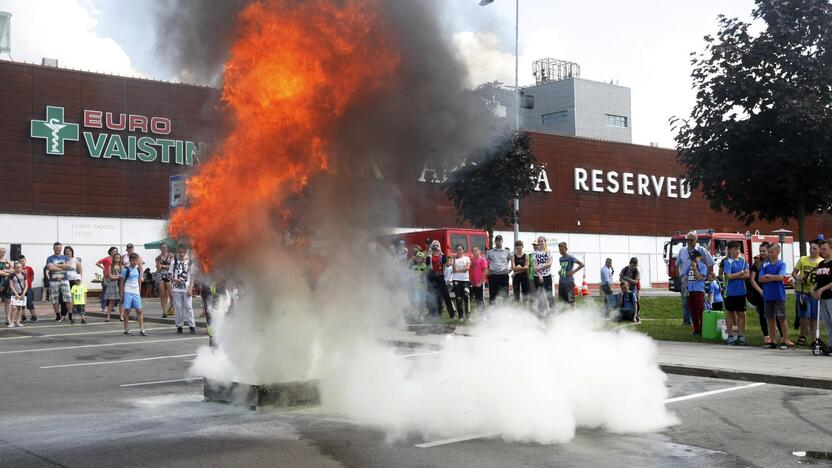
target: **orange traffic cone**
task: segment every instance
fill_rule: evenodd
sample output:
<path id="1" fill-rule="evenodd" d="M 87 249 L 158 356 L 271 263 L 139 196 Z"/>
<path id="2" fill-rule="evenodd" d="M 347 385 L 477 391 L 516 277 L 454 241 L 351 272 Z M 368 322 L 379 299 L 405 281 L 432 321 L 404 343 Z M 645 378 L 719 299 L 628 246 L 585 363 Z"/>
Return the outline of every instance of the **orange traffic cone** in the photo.
<path id="1" fill-rule="evenodd" d="M 573 296 L 576 297 L 580 296 L 580 291 L 576 283 L 573 282 Z"/>
<path id="2" fill-rule="evenodd" d="M 581 295 L 584 296 L 589 296 L 590 292 L 586 281 L 585 275 L 584 274 L 583 278 L 581 290 Z"/>

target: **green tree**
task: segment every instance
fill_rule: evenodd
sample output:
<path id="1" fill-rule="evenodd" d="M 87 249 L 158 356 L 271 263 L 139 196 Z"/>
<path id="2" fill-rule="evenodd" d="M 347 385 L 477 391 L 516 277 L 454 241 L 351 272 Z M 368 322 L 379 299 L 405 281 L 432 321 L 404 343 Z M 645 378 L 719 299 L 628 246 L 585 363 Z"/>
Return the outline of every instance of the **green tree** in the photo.
<path id="1" fill-rule="evenodd" d="M 713 209 L 726 211 L 747 224 L 757 221 L 797 220 L 801 255 L 805 255 L 806 216 L 828 210 L 832 203 L 832 191 L 827 187 L 832 178 L 832 5 L 828 0 L 757 0 L 751 17 L 766 28 L 756 35 L 751 23 L 719 15 L 719 32 L 714 36 L 705 36 L 705 51 L 692 57 L 693 88 L 696 92 L 696 103 L 688 119 L 670 119 L 676 134 L 678 159 L 685 168 L 692 187 L 701 189 Z"/>
<path id="2" fill-rule="evenodd" d="M 460 222 L 467 222 L 476 227 L 486 230 L 491 238 L 496 224 L 500 221 L 512 225 L 514 221 L 513 198 L 517 195 L 522 198 L 531 192 L 534 188 L 539 168 L 530 149 L 530 137 L 524 133 L 514 133 L 501 141 L 494 147 L 473 155 L 471 162 L 450 173 L 445 188 L 446 195 L 454 204 Z"/>

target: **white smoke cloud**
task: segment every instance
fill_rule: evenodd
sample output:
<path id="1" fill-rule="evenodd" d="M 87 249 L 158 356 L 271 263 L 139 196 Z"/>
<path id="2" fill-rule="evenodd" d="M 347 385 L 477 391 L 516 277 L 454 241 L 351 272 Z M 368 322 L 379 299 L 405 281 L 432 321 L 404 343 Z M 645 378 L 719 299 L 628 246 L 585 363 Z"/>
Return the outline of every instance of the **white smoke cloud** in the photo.
<path id="1" fill-rule="evenodd" d="M 325 408 L 386 429 L 394 437 L 415 432 L 432 439 L 477 434 L 497 436 L 509 441 L 548 443 L 565 442 L 574 437 L 576 428 L 601 428 L 618 433 L 656 431 L 677 422 L 665 408 L 663 401 L 667 396 L 666 377 L 655 364 L 656 348 L 650 339 L 634 333 L 601 331 L 587 311 L 577 311 L 560 316 L 546 325 L 526 311 L 505 308 L 492 313 L 492 319 L 476 328 L 474 337 L 455 337 L 447 342 L 438 356 L 414 362 L 400 358 L 378 346 L 356 346 L 349 361 L 332 366 L 322 382 L 323 402 Z"/>
<path id="2" fill-rule="evenodd" d="M 489 319 L 479 322 L 472 337 L 450 336 L 435 356 L 406 360 L 385 340 L 400 336 L 399 325 L 407 306 L 406 284 L 407 272 L 375 255 L 373 262 L 361 262 L 349 251 L 344 254 L 335 253 L 314 287 L 300 275 L 274 275 L 262 268 L 260 278 L 250 278 L 245 295 L 230 315 L 214 314 L 219 349 L 201 348 L 190 373 L 214 380 L 257 384 L 319 379 L 324 410 L 384 429 L 392 439 L 416 433 L 431 439 L 483 433 L 513 441 L 552 443 L 570 441 L 577 428 L 601 428 L 615 432 L 640 432 L 660 430 L 677 421 L 663 406 L 667 397 L 666 376 L 656 365 L 656 345 L 646 336 L 625 331 L 609 332 L 595 311 L 581 310 L 562 314 L 545 323 L 525 310 L 506 307 L 489 310 Z M 268 261 L 289 273 L 293 260 L 284 256 L 278 261 Z"/>
<path id="3" fill-rule="evenodd" d="M 0 0 L 0 10 L 12 13 L 11 23 L 12 35 L 12 49 L 11 56 L 17 61 L 23 61 L 40 64 L 41 58 L 45 57 L 57 59 L 62 67 L 133 76 L 141 76 L 140 72 L 135 69 L 129 56 L 119 44 L 111 38 L 99 36 L 94 30 L 101 15 L 91 2 L 80 0 L 46 1 L 20 1 Z"/>

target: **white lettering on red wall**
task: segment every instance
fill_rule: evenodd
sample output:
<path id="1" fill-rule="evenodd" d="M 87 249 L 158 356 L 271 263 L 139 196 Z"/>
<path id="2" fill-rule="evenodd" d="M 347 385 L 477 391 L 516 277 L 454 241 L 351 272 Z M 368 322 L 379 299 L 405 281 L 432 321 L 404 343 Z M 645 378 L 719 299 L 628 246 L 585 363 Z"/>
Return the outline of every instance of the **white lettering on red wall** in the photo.
<path id="1" fill-rule="evenodd" d="M 649 174 L 598 170 L 594 169 L 588 170 L 577 166 L 574 170 L 574 190 L 588 192 L 633 195 L 652 197 L 661 197 L 686 199 L 691 197 L 691 191 L 686 179 L 667 176 L 658 176 Z"/>

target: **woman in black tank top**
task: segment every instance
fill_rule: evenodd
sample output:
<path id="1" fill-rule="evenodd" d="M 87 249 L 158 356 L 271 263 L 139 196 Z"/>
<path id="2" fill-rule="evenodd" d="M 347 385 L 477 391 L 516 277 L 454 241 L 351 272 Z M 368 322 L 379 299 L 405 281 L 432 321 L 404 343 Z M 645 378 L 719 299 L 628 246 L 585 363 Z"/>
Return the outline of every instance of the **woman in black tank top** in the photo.
<path id="1" fill-rule="evenodd" d="M 515 251 L 512 257 L 512 273 L 513 277 L 512 284 L 513 293 L 515 301 L 520 302 L 521 298 L 525 303 L 530 297 L 530 283 L 528 275 L 529 267 L 529 257 L 523 251 L 523 242 L 519 240 L 515 242 Z"/>

